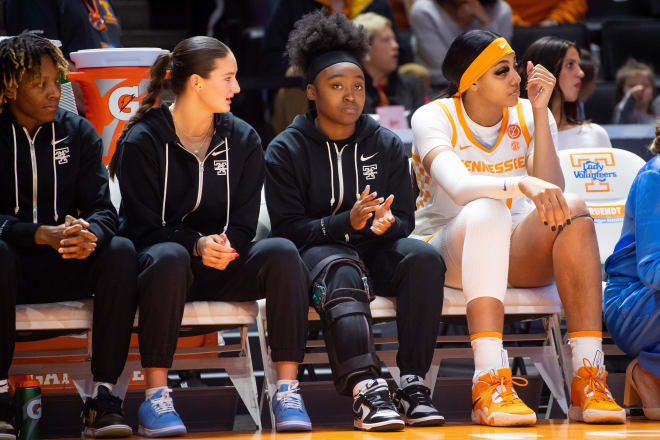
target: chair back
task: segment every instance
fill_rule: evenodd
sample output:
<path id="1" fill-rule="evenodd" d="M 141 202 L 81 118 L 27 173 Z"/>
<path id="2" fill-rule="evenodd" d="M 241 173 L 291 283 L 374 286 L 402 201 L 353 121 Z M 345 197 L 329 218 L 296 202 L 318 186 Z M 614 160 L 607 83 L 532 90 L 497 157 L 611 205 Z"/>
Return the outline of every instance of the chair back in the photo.
<path id="1" fill-rule="evenodd" d="M 601 260 L 601 264 L 611 254 L 620 235 L 623 223 L 625 205 L 630 188 L 640 168 L 645 164 L 644 160 L 635 154 L 621 149 L 582 149 L 567 149 L 558 153 L 561 166 L 565 181 L 565 191 L 579 195 L 585 200 L 595 224 Z"/>

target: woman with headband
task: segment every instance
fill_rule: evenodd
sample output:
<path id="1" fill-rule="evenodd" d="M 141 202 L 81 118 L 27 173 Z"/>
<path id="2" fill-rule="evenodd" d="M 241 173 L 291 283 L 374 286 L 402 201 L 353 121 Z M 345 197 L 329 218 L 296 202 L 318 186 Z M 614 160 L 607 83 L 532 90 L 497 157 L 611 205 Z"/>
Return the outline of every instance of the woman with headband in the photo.
<path id="1" fill-rule="evenodd" d="M 365 75 L 359 60 L 370 50 L 366 33 L 353 25 L 341 13 L 328 17 L 321 11 L 302 17 L 289 37 L 288 50 L 293 63 L 307 78 L 306 94 L 314 106 L 307 114 L 297 116 L 293 123 L 272 141 L 266 153 L 266 195 L 273 235 L 292 239 L 312 273 L 311 301 L 320 314 L 334 382 L 339 393 L 353 396 L 354 427 L 364 430 L 399 430 L 406 425 L 441 425 L 445 420 L 432 405 L 430 389 L 422 382 L 432 361 L 443 298 L 444 266 L 439 254 L 428 244 L 407 237 L 414 227 L 414 203 L 406 153 L 400 140 L 390 131 L 381 127 L 369 115 L 361 115 L 365 100 Z M 397 323 L 399 342 L 397 362 L 401 375 L 401 387 L 392 398 L 386 382 L 380 376 L 380 362 L 374 350 L 369 303 L 374 294 L 397 298 Z"/>
<path id="2" fill-rule="evenodd" d="M 121 134 L 110 167 L 111 175 L 117 174 L 122 195 L 121 231 L 135 243 L 140 271 L 138 279 L 139 341 L 142 365 L 146 376 L 146 399 L 138 409 L 139 435 L 151 437 L 181 435 L 187 430 L 176 412 L 167 385 L 167 371 L 171 367 L 186 301 L 250 301 L 265 297 L 268 304 L 268 335 L 279 381 L 273 404 L 277 430 L 310 430 L 311 426 L 296 381 L 298 365 L 303 359 L 307 333 L 308 273 L 292 243 L 281 238 L 254 241 L 260 207 L 260 195 L 264 177 L 263 151 L 259 137 L 253 128 L 229 112 L 232 99 L 239 91 L 236 59 L 228 47 L 213 37 L 193 37 L 180 42 L 171 53 L 161 55 L 152 66 L 150 86 L 140 108 Z M 168 70 L 175 99 L 172 104 L 156 104 Z"/>
<path id="3" fill-rule="evenodd" d="M 564 182 L 556 151 L 557 128 L 548 105 L 556 80 L 542 65 L 526 65 L 528 81 L 524 86 L 531 100 L 520 99 L 520 77 L 516 71 L 515 54 L 505 39 L 489 31 L 475 30 L 463 34 L 452 43 L 443 64 L 443 72 L 450 83 L 447 96 L 421 107 L 412 118 L 414 164 L 420 190 L 415 232 L 439 250 L 447 266 L 446 285 L 463 289 L 466 298 L 468 324 L 475 361 L 472 420 L 476 423 L 500 426 L 534 424 L 537 416 L 517 396 L 513 384 L 522 384 L 512 377 L 502 339 L 504 306 L 502 301 L 508 285 L 516 287 L 544 286 L 555 281 L 565 310 L 573 361 L 570 419 L 597 422 L 624 423 L 625 411 L 615 403 L 606 384 L 602 350 L 601 315 L 601 273 L 594 225 L 584 202 L 577 196 L 563 193 Z"/>

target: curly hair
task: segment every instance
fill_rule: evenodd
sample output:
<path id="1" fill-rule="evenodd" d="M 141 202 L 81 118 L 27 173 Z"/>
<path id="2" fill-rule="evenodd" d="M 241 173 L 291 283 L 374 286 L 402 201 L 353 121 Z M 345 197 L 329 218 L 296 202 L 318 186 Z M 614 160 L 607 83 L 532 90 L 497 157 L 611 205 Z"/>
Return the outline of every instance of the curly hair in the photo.
<path id="1" fill-rule="evenodd" d="M 6 39 L 0 42 L 0 65 L 3 69 L 0 73 L 0 114 L 8 100 L 15 100 L 19 84 L 26 72 L 33 75 L 40 76 L 41 59 L 42 55 L 49 55 L 61 75 L 66 75 L 68 71 L 68 63 L 59 49 L 49 40 L 32 33 L 24 33 L 14 37 Z"/>
<path id="2" fill-rule="evenodd" d="M 294 24 L 294 28 L 289 35 L 287 50 L 291 63 L 297 71 L 307 77 L 308 69 L 315 56 L 321 53 L 338 50 L 347 52 L 357 59 L 362 60 L 370 50 L 367 34 L 362 27 L 355 26 L 342 14 L 327 15 L 325 10 L 319 10 L 304 16 Z"/>

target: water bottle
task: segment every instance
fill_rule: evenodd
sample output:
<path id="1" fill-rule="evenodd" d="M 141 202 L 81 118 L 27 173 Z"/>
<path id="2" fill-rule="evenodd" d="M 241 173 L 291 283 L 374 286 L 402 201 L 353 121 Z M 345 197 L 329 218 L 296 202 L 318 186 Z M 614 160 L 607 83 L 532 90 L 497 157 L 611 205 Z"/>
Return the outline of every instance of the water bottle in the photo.
<path id="1" fill-rule="evenodd" d="M 41 391 L 38 380 L 25 380 L 18 383 L 15 393 L 15 399 L 21 410 L 21 416 L 18 435 L 18 440 L 38 440 L 40 436 L 39 424 L 41 416 Z"/>

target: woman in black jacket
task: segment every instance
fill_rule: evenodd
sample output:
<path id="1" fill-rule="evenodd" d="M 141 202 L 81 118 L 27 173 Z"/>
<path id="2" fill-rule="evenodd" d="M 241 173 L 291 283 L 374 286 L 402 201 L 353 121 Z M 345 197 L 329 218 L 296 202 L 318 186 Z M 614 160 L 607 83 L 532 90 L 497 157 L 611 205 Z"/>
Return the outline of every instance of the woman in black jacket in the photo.
<path id="1" fill-rule="evenodd" d="M 0 64 L 2 71 L 0 82 L 0 218 L 0 439 L 13 439 L 15 435 L 14 412 L 7 388 L 8 371 L 12 360 L 16 333 L 16 304 L 48 303 L 94 297 L 93 329 L 91 370 L 94 382 L 92 394 L 85 402 L 82 425 L 84 436 L 130 436 L 132 432 L 125 419 L 121 407 L 122 401 L 111 392 L 125 366 L 135 312 L 137 267 L 134 245 L 127 239 L 116 235 L 118 225 L 117 214 L 110 200 L 107 171 L 102 161 L 103 144 L 90 122 L 75 114 L 58 108 L 61 92 L 60 80 L 67 72 L 67 62 L 60 51 L 48 40 L 33 34 L 23 34 L 0 41 Z"/>
<path id="2" fill-rule="evenodd" d="M 381 127 L 369 116 L 361 115 L 365 100 L 365 74 L 359 62 L 369 49 L 365 32 L 353 26 L 341 13 L 326 18 L 324 12 L 315 12 L 300 19 L 290 36 L 288 50 L 293 63 L 307 78 L 307 96 L 316 106 L 308 113 L 300 116 L 269 145 L 266 155 L 266 195 L 273 235 L 292 239 L 312 273 L 312 299 L 323 320 L 325 338 L 337 392 L 353 396 L 354 427 L 366 430 L 402 430 L 405 421 L 412 425 L 437 425 L 445 421 L 431 404 L 430 390 L 421 382 L 431 364 L 443 299 L 444 265 L 438 253 L 424 242 L 406 238 L 414 227 L 414 204 L 407 158 L 401 141 L 390 131 Z M 401 372 L 401 389 L 395 395 L 396 409 L 384 379 L 380 378 L 380 362 L 374 350 L 370 326 L 369 302 L 373 288 L 380 296 L 397 296 L 397 322 L 400 347 L 397 359 Z"/>
<path id="3" fill-rule="evenodd" d="M 259 137 L 252 127 L 229 113 L 231 100 L 240 89 L 236 80 L 236 60 L 227 46 L 210 37 L 193 37 L 179 43 L 171 54 L 161 55 L 152 66 L 150 87 L 141 107 L 122 133 L 109 170 L 118 176 L 122 197 L 120 230 L 135 242 L 141 272 L 138 279 L 139 305 L 139 343 L 147 384 L 147 399 L 139 409 L 140 433 L 149 436 L 184 434 L 186 428 L 174 410 L 167 386 L 167 370 L 171 366 L 185 303 L 194 300 L 246 301 L 266 297 L 268 305 L 268 328 L 270 344 L 280 380 L 273 406 L 278 430 L 310 430 L 311 426 L 295 381 L 298 363 L 303 360 L 306 334 L 307 294 L 308 274 L 292 242 L 279 238 L 253 242 L 260 208 L 260 194 L 264 176 L 263 153 Z M 168 70 L 175 99 L 172 105 L 155 105 Z"/>

